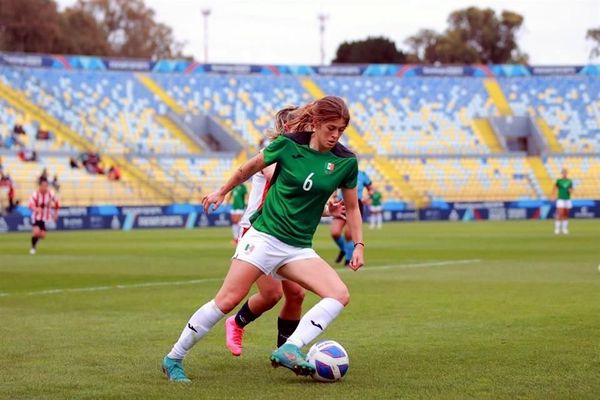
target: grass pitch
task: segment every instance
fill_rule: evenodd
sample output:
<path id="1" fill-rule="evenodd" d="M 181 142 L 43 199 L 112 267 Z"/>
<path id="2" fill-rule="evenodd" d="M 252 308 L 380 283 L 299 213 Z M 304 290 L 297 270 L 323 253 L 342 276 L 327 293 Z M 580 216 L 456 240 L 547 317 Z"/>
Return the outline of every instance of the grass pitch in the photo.
<path id="1" fill-rule="evenodd" d="M 162 375 L 159 364 L 191 314 L 216 293 L 232 252 L 227 229 L 110 232 L 51 233 L 34 257 L 28 255 L 29 235 L 15 234 L 0 236 L 0 399 L 98 399 L 219 399 L 426 399 L 431 398 L 472 399 L 596 399 L 600 398 L 600 221 L 572 221 L 570 236 L 554 236 L 552 222 L 526 221 L 512 222 L 387 224 L 382 231 L 365 231 L 367 267 L 358 272 L 340 271 L 351 292 L 351 304 L 323 336 L 343 343 L 350 355 L 350 371 L 343 381 L 333 384 L 320 384 L 282 369 L 271 369 L 268 357 L 275 344 L 277 311 L 272 310 L 247 328 L 243 357 L 231 358 L 224 345 L 224 331 L 221 323 L 190 353 L 185 366 L 194 383 L 184 386 L 167 382 Z M 316 235 L 315 248 L 328 261 L 337 254 L 324 225 Z M 315 296 L 308 295 L 306 307 L 315 303 Z"/>

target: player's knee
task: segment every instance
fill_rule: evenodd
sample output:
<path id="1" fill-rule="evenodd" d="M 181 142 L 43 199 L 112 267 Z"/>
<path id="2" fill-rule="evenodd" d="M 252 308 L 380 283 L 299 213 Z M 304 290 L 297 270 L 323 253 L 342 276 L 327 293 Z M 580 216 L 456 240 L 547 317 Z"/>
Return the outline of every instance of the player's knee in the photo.
<path id="1" fill-rule="evenodd" d="M 305 290 L 301 287 L 298 287 L 300 286 L 288 289 L 285 291 L 285 295 L 286 303 L 300 305 L 303 303 L 305 296 Z"/>
<path id="2" fill-rule="evenodd" d="M 215 298 L 215 302 L 219 309 L 225 314 L 231 312 L 241 301 L 244 298 L 245 294 L 235 290 L 231 290 L 226 292 L 220 291 Z"/>
<path id="3" fill-rule="evenodd" d="M 265 301 L 266 302 L 273 305 L 273 306 L 278 303 L 281 299 L 283 295 L 281 288 L 272 288 L 266 291 L 261 291 L 261 295 Z"/>
<path id="4" fill-rule="evenodd" d="M 333 291 L 330 296 L 327 296 L 335 299 L 340 302 L 343 306 L 347 306 L 349 304 L 350 298 L 350 294 L 348 288 L 343 284 L 342 284 Z"/>

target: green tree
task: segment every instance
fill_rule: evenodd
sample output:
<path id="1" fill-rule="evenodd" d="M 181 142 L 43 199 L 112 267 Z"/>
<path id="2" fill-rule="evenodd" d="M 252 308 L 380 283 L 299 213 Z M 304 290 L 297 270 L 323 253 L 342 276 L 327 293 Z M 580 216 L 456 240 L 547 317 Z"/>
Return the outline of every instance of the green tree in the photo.
<path id="1" fill-rule="evenodd" d="M 175 41 L 171 28 L 164 24 L 156 21 L 154 10 L 146 6 L 144 0 L 79 0 L 74 8 L 93 16 L 102 28 L 105 37 L 110 45 L 112 55 L 124 57 L 159 58 L 166 58 L 181 57 L 183 43 Z"/>
<path id="2" fill-rule="evenodd" d="M 481 63 L 485 64 L 492 63 L 527 63 L 528 57 L 519 48 L 517 41 L 517 35 L 523 24 L 524 18 L 520 15 L 511 11 L 504 11 L 498 16 L 493 9 L 481 9 L 474 6 L 451 13 L 448 18 L 448 27 L 442 34 L 429 29 L 423 29 L 416 34 L 408 38 L 405 42 L 422 62 L 431 63 L 457 63 L 466 64 Z"/>
<path id="3" fill-rule="evenodd" d="M 404 63 L 406 60 L 406 56 L 403 52 L 398 50 L 394 42 L 389 39 L 382 37 L 370 37 L 366 39 L 350 42 L 344 42 L 337 48 L 336 58 L 332 61 L 335 63 L 352 63 L 356 64 L 365 63 L 370 63 L 374 64 L 381 63 Z"/>
<path id="4" fill-rule="evenodd" d="M 586 39 L 591 40 L 593 43 L 593 47 L 590 52 L 590 60 L 600 57 L 600 27 L 596 28 L 592 28 L 588 30 L 586 35 Z"/>

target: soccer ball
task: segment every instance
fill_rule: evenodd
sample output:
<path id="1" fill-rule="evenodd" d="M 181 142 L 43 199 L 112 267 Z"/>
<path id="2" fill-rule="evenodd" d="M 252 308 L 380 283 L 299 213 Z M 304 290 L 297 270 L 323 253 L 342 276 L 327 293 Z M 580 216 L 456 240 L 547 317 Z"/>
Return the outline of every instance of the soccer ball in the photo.
<path id="1" fill-rule="evenodd" d="M 334 382 L 340 379 L 347 373 L 349 366 L 349 359 L 348 354 L 344 348 L 338 343 L 332 340 L 326 340 L 315 343 L 310 349 L 307 356 L 307 361 L 315 367 L 315 372 L 312 376 L 315 380 L 323 382 Z"/>

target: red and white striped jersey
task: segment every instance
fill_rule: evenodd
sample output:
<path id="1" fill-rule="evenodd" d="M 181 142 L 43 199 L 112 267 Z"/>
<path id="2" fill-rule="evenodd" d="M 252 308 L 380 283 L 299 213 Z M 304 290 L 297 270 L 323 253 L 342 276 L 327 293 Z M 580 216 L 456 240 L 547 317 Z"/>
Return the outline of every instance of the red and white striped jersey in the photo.
<path id="1" fill-rule="evenodd" d="M 29 201 L 29 207 L 32 211 L 31 218 L 32 222 L 39 221 L 49 221 L 54 219 L 58 212 L 60 205 L 58 198 L 51 190 L 43 194 L 38 190 L 33 193 Z"/>

